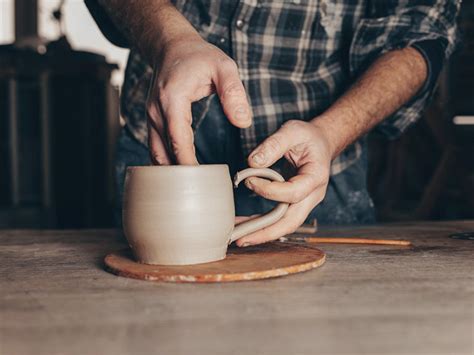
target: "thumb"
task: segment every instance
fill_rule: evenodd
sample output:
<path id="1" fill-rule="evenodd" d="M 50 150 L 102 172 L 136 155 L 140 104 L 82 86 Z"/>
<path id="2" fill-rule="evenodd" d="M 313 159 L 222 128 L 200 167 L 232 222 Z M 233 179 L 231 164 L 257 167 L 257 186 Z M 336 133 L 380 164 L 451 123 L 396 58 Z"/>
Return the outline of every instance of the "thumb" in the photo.
<path id="1" fill-rule="evenodd" d="M 232 125 L 241 128 L 248 128 L 252 123 L 252 116 L 250 107 L 244 87 L 239 76 L 237 66 L 230 58 L 228 61 L 223 61 L 217 71 L 217 75 L 214 79 L 214 84 L 225 114 Z"/>
<path id="2" fill-rule="evenodd" d="M 268 167 L 272 165 L 277 161 L 284 156 L 284 155 L 290 148 L 291 141 L 291 137 L 287 137 L 287 132 L 284 126 L 281 129 L 269 137 L 262 143 L 250 154 L 248 159 L 248 163 L 250 167 L 259 168 Z"/>

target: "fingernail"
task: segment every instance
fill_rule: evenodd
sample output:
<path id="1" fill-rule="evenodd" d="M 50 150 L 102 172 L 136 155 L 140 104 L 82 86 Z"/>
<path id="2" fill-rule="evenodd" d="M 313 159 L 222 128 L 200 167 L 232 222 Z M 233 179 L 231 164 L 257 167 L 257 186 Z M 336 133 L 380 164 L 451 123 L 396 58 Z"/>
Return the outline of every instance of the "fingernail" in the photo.
<path id="1" fill-rule="evenodd" d="M 248 114 L 247 110 L 243 107 L 240 107 L 236 109 L 234 113 L 236 119 L 240 121 L 248 121 Z"/>
<path id="2" fill-rule="evenodd" d="M 246 247 L 250 246 L 250 243 L 246 242 L 242 244 L 241 247 Z"/>
<path id="3" fill-rule="evenodd" d="M 247 188 L 253 190 L 253 178 L 249 177 L 251 178 L 244 179 L 246 180 L 244 182 Z"/>
<path id="4" fill-rule="evenodd" d="M 258 165 L 262 165 L 265 164 L 265 157 L 263 153 L 261 152 L 258 153 L 252 156 L 252 160 Z"/>

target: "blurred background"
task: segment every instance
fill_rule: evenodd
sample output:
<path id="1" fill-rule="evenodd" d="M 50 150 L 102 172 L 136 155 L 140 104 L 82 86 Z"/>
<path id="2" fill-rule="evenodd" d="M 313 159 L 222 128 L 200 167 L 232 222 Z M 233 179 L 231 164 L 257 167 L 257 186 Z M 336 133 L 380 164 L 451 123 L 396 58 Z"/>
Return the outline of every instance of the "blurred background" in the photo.
<path id="1" fill-rule="evenodd" d="M 0 228 L 85 228 L 112 227 L 114 193 L 113 170 L 114 146 L 121 122 L 119 112 L 119 93 L 128 51 L 114 46 L 103 37 L 88 12 L 82 0 L 0 0 Z M 474 1 L 463 1 L 459 20 L 462 36 L 461 45 L 442 73 L 434 100 L 421 120 L 398 140 L 390 141 L 374 134 L 370 134 L 370 150 L 369 189 L 374 200 L 380 221 L 391 221 L 474 218 Z"/>

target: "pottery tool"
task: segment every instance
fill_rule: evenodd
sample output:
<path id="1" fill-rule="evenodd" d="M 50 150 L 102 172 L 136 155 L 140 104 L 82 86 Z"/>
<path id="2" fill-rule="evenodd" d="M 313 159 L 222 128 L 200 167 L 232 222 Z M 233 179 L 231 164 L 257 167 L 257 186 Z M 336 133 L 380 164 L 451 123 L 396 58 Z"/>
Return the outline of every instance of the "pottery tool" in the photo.
<path id="1" fill-rule="evenodd" d="M 374 239 L 361 238 L 349 237 L 298 237 L 290 236 L 278 239 L 282 242 L 290 241 L 291 242 L 295 241 L 298 242 L 314 243 L 349 244 L 356 244 L 379 245 L 383 245 L 406 246 L 412 246 L 411 242 L 406 240 L 396 240 Z"/>
<path id="2" fill-rule="evenodd" d="M 279 240 L 283 242 L 288 241 L 293 241 L 311 243 L 343 244 L 356 244 L 379 245 L 409 246 L 411 245 L 411 242 L 406 240 L 395 240 L 377 239 L 373 239 L 354 237 L 331 237 L 311 236 L 305 237 L 291 236 L 279 238 Z M 299 227 L 295 232 L 295 234 L 311 235 L 316 233 L 318 229 L 317 224 L 317 220 L 315 218 L 310 224 L 304 224 Z"/>
<path id="3" fill-rule="evenodd" d="M 278 277 L 310 270 L 321 266 L 325 261 L 325 254 L 321 250 L 301 244 L 293 244 L 277 242 L 273 242 L 244 248 L 232 246 L 228 249 L 227 257 L 220 261 L 193 265 L 173 266 L 147 265 L 136 262 L 129 249 L 122 250 L 105 256 L 105 264 L 108 271 L 120 276 L 151 281 L 203 283 L 240 281 L 254 280 Z"/>

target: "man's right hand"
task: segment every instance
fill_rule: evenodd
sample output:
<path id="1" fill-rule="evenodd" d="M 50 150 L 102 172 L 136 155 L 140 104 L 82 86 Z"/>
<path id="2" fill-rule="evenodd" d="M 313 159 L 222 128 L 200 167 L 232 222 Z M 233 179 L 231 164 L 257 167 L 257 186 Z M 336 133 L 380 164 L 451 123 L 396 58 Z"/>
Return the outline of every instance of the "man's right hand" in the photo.
<path id="1" fill-rule="evenodd" d="M 245 128 L 251 125 L 251 110 L 235 62 L 219 49 L 203 40 L 188 20 L 167 0 L 146 0 L 134 1 L 112 0 L 96 0 L 109 16 L 115 25 L 127 39 L 154 67 L 154 78 L 148 94 L 147 107 L 149 130 L 149 146 L 152 162 L 156 164 L 198 164 L 195 156 L 192 127 L 191 104 L 217 91 L 226 116 L 231 123 L 240 128 Z"/>
<path id="2" fill-rule="evenodd" d="M 148 95 L 147 106 L 149 129 L 149 149 L 153 164 L 166 165 L 172 164 L 193 165 L 198 163 L 195 155 L 193 131 L 191 125 L 192 121 L 191 104 L 215 92 L 219 97 L 225 114 L 231 123 L 237 127 L 244 128 L 249 127 L 252 121 L 250 108 L 243 85 L 239 77 L 237 64 L 221 50 L 205 41 L 197 34 L 189 36 L 189 31 L 186 36 L 179 37 L 165 43 L 155 64 L 153 82 Z"/>

